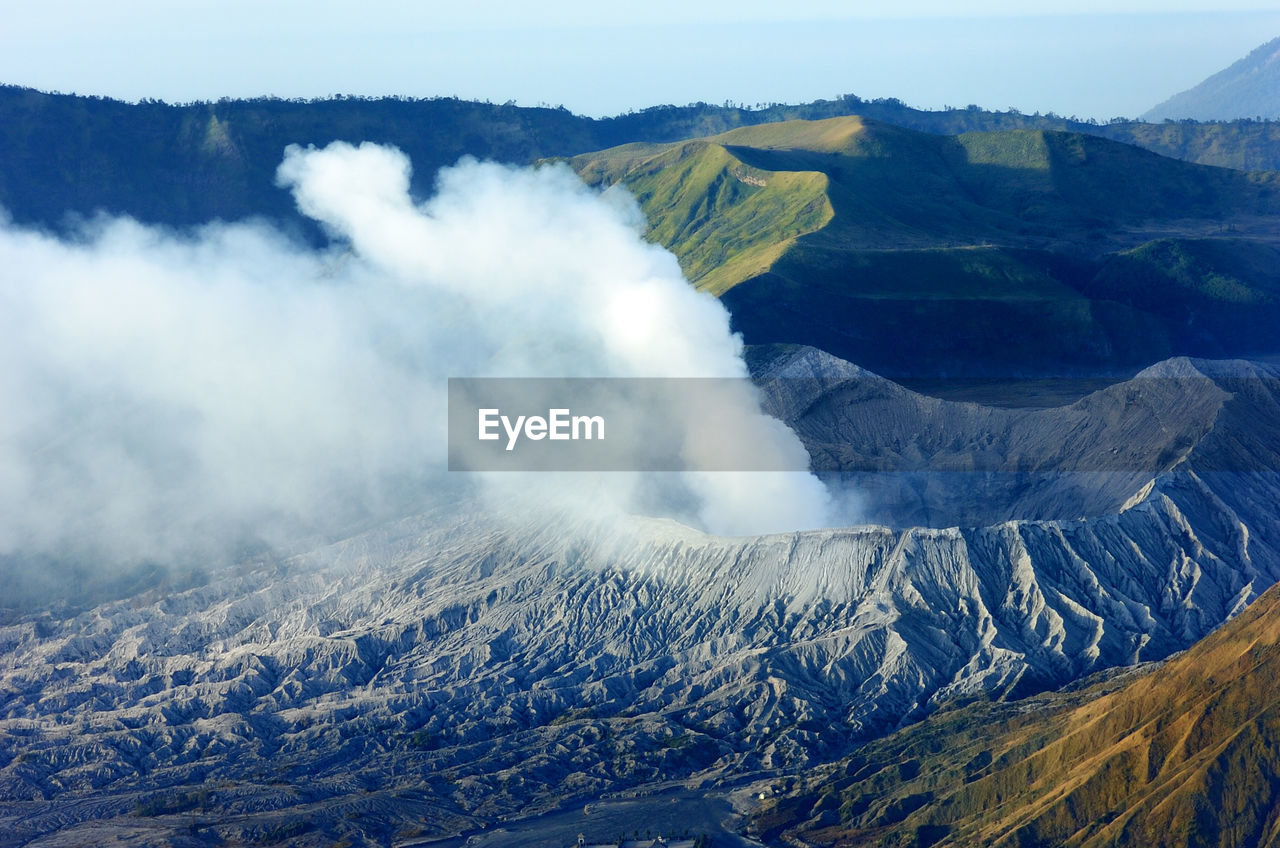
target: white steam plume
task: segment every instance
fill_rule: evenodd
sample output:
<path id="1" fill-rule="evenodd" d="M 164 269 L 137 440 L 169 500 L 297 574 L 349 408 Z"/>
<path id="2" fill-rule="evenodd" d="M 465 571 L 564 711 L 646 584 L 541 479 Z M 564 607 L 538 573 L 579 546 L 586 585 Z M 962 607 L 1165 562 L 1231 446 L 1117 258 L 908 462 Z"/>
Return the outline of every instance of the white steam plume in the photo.
<path id="1" fill-rule="evenodd" d="M 210 225 L 191 235 L 178 235 L 123 219 L 100 218 L 71 241 L 4 225 L 0 237 L 0 553 L 68 554 L 122 560 L 222 553 L 229 543 L 326 530 L 342 522 L 411 510 L 426 490 L 443 485 L 445 379 L 450 376 L 746 377 L 740 345 L 719 302 L 688 287 L 672 255 L 640 239 L 641 216 L 627 195 L 590 191 L 564 166 L 518 169 L 467 161 L 440 173 L 438 194 L 420 207 L 408 195 L 410 163 L 394 148 L 336 143 L 322 150 L 287 149 L 278 179 L 342 246 L 321 254 L 301 247 L 261 224 Z M 687 474 L 699 523 L 717 533 L 765 532 L 826 524 L 828 496 L 816 479 L 804 473 Z M 804 458 L 793 433 L 762 414 L 746 383 L 724 400 L 723 416 L 747 422 L 732 431 L 757 451 Z M 602 475 L 593 485 L 624 508 L 636 495 L 636 475 Z M 692 436 L 685 452 L 695 469 L 700 448 Z M 555 486 L 523 474 L 520 486 Z"/>

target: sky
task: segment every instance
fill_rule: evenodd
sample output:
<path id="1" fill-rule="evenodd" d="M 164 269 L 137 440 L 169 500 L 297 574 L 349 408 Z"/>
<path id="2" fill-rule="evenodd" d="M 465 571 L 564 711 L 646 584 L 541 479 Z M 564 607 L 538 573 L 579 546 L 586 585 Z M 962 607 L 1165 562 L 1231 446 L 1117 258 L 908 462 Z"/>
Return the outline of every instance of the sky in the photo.
<path id="1" fill-rule="evenodd" d="M 1240 0 L 1215 6 L 1203 0 L 1048 1 L 1028 13 L 1026 3 L 1000 0 L 964 3 L 917 0 L 873 4 L 820 0 L 648 1 L 644 3 L 604 4 L 575 1 L 465 4 L 394 0 L 376 2 L 205 0 L 129 0 L 107 4 L 94 0 L 46 0 L 40 3 L 8 1 L 0 37 L 0 82 L 75 93 L 176 102 L 267 95 L 310 98 L 334 94 L 448 96 L 532 105 L 562 105 L 578 113 L 600 116 L 658 104 L 800 102 L 852 93 L 865 98 L 895 97 L 920 108 L 975 105 L 1089 118 L 1134 117 L 1280 35 L 1280 3 Z"/>

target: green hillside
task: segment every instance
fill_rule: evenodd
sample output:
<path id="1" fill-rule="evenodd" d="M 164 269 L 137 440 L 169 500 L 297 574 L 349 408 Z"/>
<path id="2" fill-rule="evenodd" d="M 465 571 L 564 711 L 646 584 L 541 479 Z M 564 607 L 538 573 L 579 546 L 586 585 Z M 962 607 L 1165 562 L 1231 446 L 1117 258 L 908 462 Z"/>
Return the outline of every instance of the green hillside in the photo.
<path id="1" fill-rule="evenodd" d="M 51 93 L 0 84 L 0 205 L 18 222 L 59 228 L 69 213 L 90 215 L 99 210 L 128 214 L 145 221 L 177 226 L 263 215 L 297 228 L 310 226 L 295 214 L 289 194 L 274 186 L 274 171 L 287 144 L 324 144 L 336 139 L 394 144 L 409 154 L 415 165 L 415 191 L 429 194 L 435 170 L 466 155 L 524 164 L 545 157 L 562 157 L 634 142 L 662 143 L 711 136 L 738 128 L 799 119 L 814 120 L 857 114 L 884 123 L 941 135 L 1000 130 L 1062 130 L 1109 137 L 1189 161 L 1245 169 L 1280 169 L 1280 123 L 1245 121 L 1209 124 L 1118 121 L 1102 124 L 1049 115 L 986 111 L 975 107 L 934 111 L 913 109 L 895 99 L 864 100 L 853 95 L 803 104 L 657 106 L 600 120 L 574 115 L 561 108 L 532 108 L 440 98 L 427 99 L 338 97 L 309 101 L 265 98 L 182 104 L 148 101 L 132 104 L 104 98 Z"/>
<path id="2" fill-rule="evenodd" d="M 959 109 L 925 113 L 892 100 L 864 101 L 852 96 L 802 105 L 657 107 L 608 119 L 578 117 L 565 110 L 438 99 L 229 100 L 182 105 L 122 102 L 0 86 L 0 205 L 16 222 L 54 228 L 103 210 L 173 227 L 262 216 L 317 242 L 325 235 L 296 213 L 291 196 L 273 183 L 286 144 L 324 144 L 337 139 L 395 144 L 415 162 L 414 191 L 423 198 L 431 192 L 435 169 L 468 155 L 519 163 L 578 154 L 573 164 L 599 183 L 624 182 L 639 195 L 653 224 L 652 238 L 673 248 L 698 286 L 723 294 L 740 328 L 751 341 L 807 342 L 898 377 L 961 373 L 1125 370 L 1175 352 L 1209 356 L 1270 352 L 1274 325 L 1274 175 L 1194 167 L 1089 134 L 1110 134 L 1180 156 L 1247 167 L 1280 160 L 1280 131 L 1275 123 L 1091 125 L 1056 117 Z M 1190 260 L 1162 270 L 1149 262 L 1170 252 L 1141 248 L 1148 243 L 1182 243 Z M 1174 280 L 1172 300 L 1163 299 L 1163 280 Z M 880 120 L 847 116 L 860 109 Z"/>
<path id="3" fill-rule="evenodd" d="M 687 275 L 702 287 L 718 294 L 740 281 L 767 271 L 796 237 L 819 230 L 830 222 L 833 214 L 828 194 L 830 181 L 820 172 L 803 169 L 766 170 L 749 165 L 716 140 L 669 145 L 628 145 L 595 157 L 572 161 L 588 181 L 610 185 L 623 181 L 640 202 L 651 222 L 650 237 L 677 252 Z"/>
<path id="4" fill-rule="evenodd" d="M 756 826 L 775 841 L 784 831 L 814 846 L 1008 846 L 1012 848 L 1043 846 L 1160 848 L 1269 846 L 1280 845 L 1280 706 L 1274 682 L 1280 675 L 1280 589 L 1271 589 L 1233 621 L 1163 666 L 1078 690 L 1011 703 L 977 702 L 954 708 L 864 748 L 803 791 L 778 800 L 757 817 Z"/>
<path id="5" fill-rule="evenodd" d="M 651 223 L 650 237 L 676 253 L 693 284 L 723 296 L 749 343 L 809 343 L 875 370 L 902 376 L 1004 372 L 1029 373 L 1125 370 L 1173 354 L 1218 355 L 1271 351 L 1280 305 L 1280 265 L 1273 261 L 1280 238 L 1280 176 L 1196 166 L 1094 136 L 1033 130 L 938 136 L 852 117 L 741 128 L 699 140 L 667 145 L 633 145 L 569 160 L 586 179 L 604 185 L 622 183 L 637 195 Z"/>

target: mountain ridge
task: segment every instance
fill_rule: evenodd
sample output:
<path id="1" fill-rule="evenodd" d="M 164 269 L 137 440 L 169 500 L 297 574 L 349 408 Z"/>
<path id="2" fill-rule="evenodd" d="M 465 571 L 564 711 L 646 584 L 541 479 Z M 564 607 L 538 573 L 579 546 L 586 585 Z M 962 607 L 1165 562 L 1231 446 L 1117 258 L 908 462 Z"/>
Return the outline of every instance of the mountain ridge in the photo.
<path id="1" fill-rule="evenodd" d="M 1274 120 L 1280 118 L 1280 61 L 1280 37 L 1261 45 L 1228 67 L 1212 75 L 1192 88 L 1175 95 L 1144 113 L 1143 118 L 1150 121 L 1188 119 L 1203 121 L 1227 121 L 1244 118 L 1262 120 Z"/>
<path id="2" fill-rule="evenodd" d="M 303 227 L 286 192 L 272 190 L 273 175 L 285 145 L 365 140 L 400 146 L 419 167 L 413 188 L 421 195 L 429 194 L 434 171 L 466 155 L 525 164 L 542 157 L 570 156 L 630 142 L 665 142 L 716 135 L 738 126 L 798 118 L 816 119 L 854 113 L 926 132 L 954 134 L 970 131 L 1040 127 L 1098 134 L 1191 161 L 1245 169 L 1280 169 L 1280 123 L 1196 124 L 1123 122 L 1096 124 L 1050 115 L 987 112 L 976 107 L 935 112 L 913 109 L 895 99 L 864 100 L 853 95 L 794 106 L 774 104 L 757 109 L 728 105 L 659 106 L 600 120 L 576 116 L 563 109 L 522 107 L 439 98 L 432 100 L 342 97 L 306 102 L 264 98 L 175 105 L 152 100 L 131 104 L 106 98 L 44 92 L 0 84 L 0 204 L 19 223 L 57 229 L 67 227 L 67 216 L 91 216 L 101 211 L 177 227 L 262 215 L 296 229 Z"/>

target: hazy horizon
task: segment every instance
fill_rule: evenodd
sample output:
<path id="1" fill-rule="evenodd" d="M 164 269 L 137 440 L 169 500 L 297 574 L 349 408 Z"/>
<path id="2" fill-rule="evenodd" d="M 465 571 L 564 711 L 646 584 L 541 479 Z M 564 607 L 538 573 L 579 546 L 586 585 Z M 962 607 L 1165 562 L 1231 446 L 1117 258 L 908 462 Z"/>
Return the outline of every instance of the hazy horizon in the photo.
<path id="1" fill-rule="evenodd" d="M 149 1 L 101 11 L 66 0 L 14 13 L 0 40 L 0 83 L 133 101 L 148 98 L 181 102 L 264 96 L 314 98 L 335 95 L 445 97 L 557 106 L 596 117 L 663 104 L 804 102 L 851 93 L 867 99 L 892 96 L 918 108 L 977 106 L 1091 118 L 1134 117 L 1228 65 L 1280 33 L 1280 11 L 1244 2 L 1233 12 L 1208 12 L 1187 1 L 1156 12 L 1151 4 L 1131 3 L 1104 14 L 1095 3 L 1055 4 L 1028 16 L 994 0 L 961 11 L 916 0 L 885 12 L 863 9 L 848 13 L 820 0 L 799 3 L 782 13 L 759 4 L 707 4 L 692 11 L 666 1 L 650 4 L 640 24 L 584 4 L 560 3 L 540 17 L 515 7 L 485 16 L 463 10 L 426 11 L 394 1 L 358 13 L 335 4 L 274 4 L 250 15 L 240 4 L 200 4 L 174 9 Z"/>

